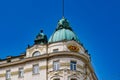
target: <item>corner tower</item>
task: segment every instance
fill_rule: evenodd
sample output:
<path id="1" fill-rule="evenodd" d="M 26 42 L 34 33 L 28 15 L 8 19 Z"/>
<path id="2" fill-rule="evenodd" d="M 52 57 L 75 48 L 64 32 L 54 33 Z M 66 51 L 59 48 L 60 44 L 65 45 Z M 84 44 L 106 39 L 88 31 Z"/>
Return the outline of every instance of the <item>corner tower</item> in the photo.
<path id="1" fill-rule="evenodd" d="M 48 42 L 48 53 L 50 57 L 49 56 L 48 63 L 48 80 L 98 80 L 94 72 L 94 70 L 91 64 L 90 56 L 87 51 L 81 44 L 77 36 L 74 32 L 67 19 L 63 18 L 61 19 L 60 19 L 57 25 L 57 28 L 56 28 L 54 33 L 51 36 Z"/>

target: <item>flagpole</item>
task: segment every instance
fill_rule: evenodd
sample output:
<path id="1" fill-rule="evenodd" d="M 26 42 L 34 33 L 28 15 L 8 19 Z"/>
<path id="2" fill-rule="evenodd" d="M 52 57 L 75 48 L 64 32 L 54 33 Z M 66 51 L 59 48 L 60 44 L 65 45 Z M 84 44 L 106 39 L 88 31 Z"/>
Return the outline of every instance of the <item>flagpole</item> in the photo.
<path id="1" fill-rule="evenodd" d="M 64 0 L 62 0 L 62 16 L 64 19 Z"/>

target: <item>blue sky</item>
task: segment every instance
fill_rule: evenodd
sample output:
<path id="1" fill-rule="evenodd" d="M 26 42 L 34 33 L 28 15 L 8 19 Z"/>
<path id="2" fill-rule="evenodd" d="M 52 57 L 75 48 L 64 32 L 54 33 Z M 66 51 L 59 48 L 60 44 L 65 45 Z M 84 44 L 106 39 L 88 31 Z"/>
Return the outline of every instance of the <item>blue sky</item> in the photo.
<path id="1" fill-rule="evenodd" d="M 120 65 L 119 59 L 120 53 L 120 1 L 118 0 L 65 0 L 65 16 L 69 21 L 74 31 L 78 36 L 80 40 L 84 45 L 86 49 L 88 49 L 89 53 L 91 54 L 92 62 L 94 68 L 99 80 L 120 80 L 120 69 L 119 71 Z M 5 58 L 10 55 L 14 56 L 18 55 L 23 52 L 25 52 L 26 48 L 28 44 L 32 45 L 34 41 L 35 37 L 42 28 L 47 35 L 49 39 L 50 36 L 54 31 L 57 25 L 58 20 L 62 18 L 62 8 L 61 4 L 62 0 L 0 0 L 0 58 Z"/>

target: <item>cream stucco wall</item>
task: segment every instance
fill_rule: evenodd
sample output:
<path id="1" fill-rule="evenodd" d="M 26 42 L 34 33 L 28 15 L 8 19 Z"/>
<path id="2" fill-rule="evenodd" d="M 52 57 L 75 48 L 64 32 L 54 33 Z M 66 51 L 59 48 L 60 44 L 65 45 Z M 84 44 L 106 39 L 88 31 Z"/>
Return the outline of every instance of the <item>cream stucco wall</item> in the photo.
<path id="1" fill-rule="evenodd" d="M 26 57 L 25 55 L 23 59 L 19 58 L 21 57 L 14 58 L 10 58 L 11 60 L 11 62 L 7 62 L 7 59 L 2 61 L 0 61 L 0 80 L 6 80 L 5 76 L 6 74 L 6 70 L 10 70 L 11 72 L 11 80 L 53 80 L 55 78 L 60 78 L 60 80 L 70 80 L 72 78 L 76 78 L 78 80 L 97 80 L 97 78 L 91 65 L 89 55 L 86 53 L 84 48 L 79 44 L 74 41 L 68 41 L 66 42 L 62 41 L 64 42 L 59 42 L 51 44 L 43 45 L 34 45 L 26 50 Z M 73 52 L 68 49 L 68 45 L 71 44 L 72 44 L 79 47 L 81 49 L 77 52 Z M 77 69 L 75 71 L 71 71 L 70 68 L 70 62 L 72 61 L 76 61 L 77 63 Z M 60 64 L 60 69 L 56 71 L 53 70 L 53 62 L 55 61 L 58 60 Z M 38 64 L 39 66 L 39 74 L 33 74 L 32 69 L 34 64 Z M 18 76 L 18 72 L 19 68 L 23 68 L 24 70 L 24 77 L 20 78 Z M 33 57 L 33 53 L 37 51 L 39 51 L 41 54 L 39 56 Z M 59 50 L 55 52 L 52 50 L 57 49 Z"/>

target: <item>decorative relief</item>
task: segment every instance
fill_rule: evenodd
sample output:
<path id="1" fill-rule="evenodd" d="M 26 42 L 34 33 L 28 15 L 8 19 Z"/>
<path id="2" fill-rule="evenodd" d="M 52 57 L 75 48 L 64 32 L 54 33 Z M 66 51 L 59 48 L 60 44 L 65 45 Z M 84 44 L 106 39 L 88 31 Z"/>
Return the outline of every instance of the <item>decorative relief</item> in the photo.
<path id="1" fill-rule="evenodd" d="M 70 66 L 70 63 L 62 63 L 59 65 L 64 66 Z"/>
<path id="2" fill-rule="evenodd" d="M 32 49 L 27 50 L 30 52 L 28 53 L 32 53 L 34 49 L 33 47 Z"/>
<path id="3" fill-rule="evenodd" d="M 40 70 L 42 70 L 46 69 L 47 66 L 40 66 Z"/>
<path id="4" fill-rule="evenodd" d="M 55 73 L 51 72 L 50 71 L 49 76 L 51 76 Z"/>
<path id="5" fill-rule="evenodd" d="M 69 67 L 70 65 L 70 63 L 60 63 L 61 68 L 62 66 L 66 66 Z M 54 68 L 53 67 L 52 63 L 51 65 L 48 65 L 48 69 Z M 45 67 L 46 69 L 46 66 L 42 66 L 43 69 Z"/>
<path id="6" fill-rule="evenodd" d="M 43 47 L 36 46 L 35 49 L 37 49 L 41 51 L 44 50 L 42 49 L 46 47 L 41 46 Z"/>
<path id="7" fill-rule="evenodd" d="M 42 52 L 45 47 L 42 47 L 36 46 L 32 48 L 31 48 L 28 50 L 30 54 L 31 54 L 36 51 L 38 51 Z"/>
<path id="8" fill-rule="evenodd" d="M 12 72 L 11 75 L 18 75 L 18 71 L 14 71 L 16 72 Z"/>
<path id="9" fill-rule="evenodd" d="M 48 65 L 48 69 L 52 68 L 53 66 L 52 65 Z"/>
<path id="10" fill-rule="evenodd" d="M 14 71 L 16 72 L 11 72 L 11 75 L 18 75 L 18 71 Z M 5 72 L 4 74 L 0 74 L 0 77 L 5 77 Z"/>
<path id="11" fill-rule="evenodd" d="M 63 73 L 63 70 L 58 70 L 60 71 L 53 71 L 49 73 L 49 76 L 60 75 L 64 74 Z"/>
<path id="12" fill-rule="evenodd" d="M 60 78 L 58 79 L 63 80 L 63 76 L 61 75 L 51 75 L 53 76 L 49 76 L 49 80 L 56 80 L 56 78 Z"/>
<path id="13" fill-rule="evenodd" d="M 63 71 L 60 71 L 57 73 L 62 74 L 63 74 Z"/>
<path id="14" fill-rule="evenodd" d="M 67 73 L 70 74 L 72 73 L 68 70 Z"/>
<path id="15" fill-rule="evenodd" d="M 67 43 L 67 47 L 70 51 L 75 52 L 79 52 L 80 51 L 80 47 L 75 43 L 69 43 L 71 42 Z"/>
<path id="16" fill-rule="evenodd" d="M 58 71 L 53 73 L 55 74 L 53 75 L 59 75 Z"/>
<path id="17" fill-rule="evenodd" d="M 78 63 L 77 68 L 81 69 L 85 69 L 80 65 Z"/>
<path id="18" fill-rule="evenodd" d="M 75 75 L 79 75 L 79 76 L 85 73 L 81 72 L 82 71 L 72 71 L 68 69 L 67 71 L 66 69 L 66 73 L 69 75 L 72 75 L 70 74 Z"/>
<path id="19" fill-rule="evenodd" d="M 29 69 L 25 69 L 25 73 L 33 71 L 32 70 L 32 68 L 27 68 Z M 16 72 L 11 72 L 11 75 L 18 75 L 18 71 L 14 71 Z M 0 74 L 0 77 L 5 77 L 7 75 L 4 73 L 2 74 Z"/>
<path id="20" fill-rule="evenodd" d="M 31 72 L 32 70 L 32 68 L 27 68 L 29 69 L 25 69 L 25 74 L 27 72 Z"/>
<path id="21" fill-rule="evenodd" d="M 5 77 L 5 73 L 1 74 L 0 73 L 0 77 Z"/>

